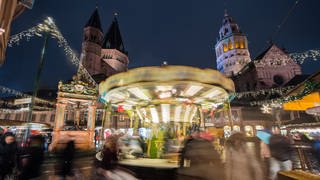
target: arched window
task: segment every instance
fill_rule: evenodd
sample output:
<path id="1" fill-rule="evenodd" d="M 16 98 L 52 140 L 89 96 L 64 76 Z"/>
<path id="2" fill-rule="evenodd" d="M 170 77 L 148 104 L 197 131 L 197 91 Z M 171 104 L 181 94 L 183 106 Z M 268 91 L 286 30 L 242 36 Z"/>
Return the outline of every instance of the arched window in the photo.
<path id="1" fill-rule="evenodd" d="M 243 49 L 245 48 L 244 42 L 242 41 L 240 41 L 240 48 Z"/>
<path id="2" fill-rule="evenodd" d="M 254 133 L 253 131 L 253 127 L 248 125 L 244 127 L 245 133 L 245 135 L 249 137 L 253 137 Z"/>
<path id="3" fill-rule="evenodd" d="M 228 46 L 225 44 L 223 44 L 223 52 L 227 52 L 228 50 Z"/>
<path id="4" fill-rule="evenodd" d="M 239 48 L 239 46 L 240 46 L 238 41 L 235 41 L 235 48 Z"/>
<path id="5" fill-rule="evenodd" d="M 232 41 L 229 41 L 229 42 L 228 46 L 230 50 L 233 49 L 233 45 Z"/>

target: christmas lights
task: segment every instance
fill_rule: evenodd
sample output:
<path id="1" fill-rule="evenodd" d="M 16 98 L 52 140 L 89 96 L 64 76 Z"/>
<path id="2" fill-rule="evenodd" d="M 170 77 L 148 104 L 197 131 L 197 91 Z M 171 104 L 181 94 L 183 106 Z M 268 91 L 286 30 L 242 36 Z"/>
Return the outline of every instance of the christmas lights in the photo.
<path id="1" fill-rule="evenodd" d="M 33 96 L 26 94 L 25 94 L 16 90 L 11 89 L 3 86 L 0 86 L 0 91 L 2 95 L 7 94 L 13 95 L 19 97 L 26 98 L 30 98 Z M 39 103 L 52 105 L 52 106 L 56 104 L 53 102 L 48 101 L 43 99 L 37 98 L 35 98 L 35 101 Z"/>
<path id="2" fill-rule="evenodd" d="M 267 96 L 272 95 L 283 95 L 285 94 L 295 86 L 289 86 L 287 87 L 283 87 L 267 89 L 263 89 L 255 91 L 250 91 L 235 93 L 230 94 L 231 97 L 234 97 L 231 99 L 239 99 L 243 97 L 253 97 L 255 98 L 261 95 Z"/>
<path id="3" fill-rule="evenodd" d="M 21 40 L 25 39 L 28 41 L 33 37 L 37 36 L 38 37 L 42 37 L 44 33 L 48 33 L 54 38 L 57 40 L 58 46 L 62 48 L 66 56 L 68 57 L 72 64 L 78 66 L 78 72 L 80 76 L 85 78 L 88 82 L 89 83 L 93 85 L 98 86 L 98 85 L 85 68 L 84 68 L 76 54 L 69 45 L 67 41 L 62 34 L 56 25 L 51 17 L 47 17 L 43 22 L 38 24 L 38 25 L 14 35 L 10 37 L 10 39 L 7 46 L 11 47 L 16 44 L 18 45 L 19 44 Z"/>
<path id="4" fill-rule="evenodd" d="M 307 50 L 307 51 L 300 53 L 292 53 L 290 54 L 291 58 L 293 58 L 294 61 L 299 64 L 303 64 L 305 60 L 309 58 L 309 59 L 313 59 L 315 61 L 319 59 L 320 55 L 320 50 Z"/>
<path id="5" fill-rule="evenodd" d="M 256 101 L 250 102 L 250 105 L 254 106 L 256 105 L 260 106 L 261 105 L 268 105 L 266 104 L 273 105 L 277 105 L 292 101 L 298 100 L 303 98 L 305 96 L 309 94 L 315 90 L 320 88 L 320 82 L 316 82 L 306 81 L 304 84 L 304 89 L 295 95 L 290 96 L 286 96 L 274 99 L 267 100 L 263 101 Z"/>

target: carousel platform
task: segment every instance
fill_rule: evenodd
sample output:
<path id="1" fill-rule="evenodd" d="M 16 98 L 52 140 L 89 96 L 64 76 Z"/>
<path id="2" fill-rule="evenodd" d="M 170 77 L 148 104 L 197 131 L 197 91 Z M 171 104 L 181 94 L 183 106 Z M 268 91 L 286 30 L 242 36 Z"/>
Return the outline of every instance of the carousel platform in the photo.
<path id="1" fill-rule="evenodd" d="M 156 159 L 140 158 L 138 159 L 128 159 L 122 160 L 118 162 L 119 165 L 132 171 L 137 174 L 137 178 L 144 180 L 157 180 L 170 179 L 174 179 L 176 170 L 178 168 L 178 164 L 177 162 L 173 162 L 167 159 Z"/>

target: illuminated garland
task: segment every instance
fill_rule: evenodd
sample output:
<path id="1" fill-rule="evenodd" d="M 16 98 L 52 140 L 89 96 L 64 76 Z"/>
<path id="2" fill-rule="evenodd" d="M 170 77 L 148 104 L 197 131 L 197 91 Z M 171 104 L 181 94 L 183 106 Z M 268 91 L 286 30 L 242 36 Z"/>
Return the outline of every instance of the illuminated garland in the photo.
<path id="1" fill-rule="evenodd" d="M 19 44 L 22 39 L 26 39 L 28 41 L 33 37 L 35 36 L 42 37 L 44 32 L 45 33 L 49 33 L 53 38 L 57 39 L 58 47 L 62 47 L 67 57 L 68 57 L 72 64 L 78 66 L 78 72 L 80 76 L 85 78 L 88 82 L 89 83 L 93 85 L 98 86 L 98 85 L 85 68 L 84 68 L 76 54 L 69 45 L 67 41 L 62 34 L 56 25 L 51 17 L 47 17 L 43 22 L 38 24 L 38 25 L 14 35 L 10 37 L 10 39 L 7 46 L 11 47 L 15 44 Z"/>
<path id="2" fill-rule="evenodd" d="M 320 50 L 307 50 L 307 51 L 300 53 L 291 53 L 290 55 L 296 63 L 303 64 L 305 60 L 305 59 L 310 58 L 314 60 L 315 61 L 319 59 L 320 57 Z"/>
<path id="3" fill-rule="evenodd" d="M 230 94 L 230 98 L 228 99 L 232 100 L 235 99 L 239 99 L 243 97 L 254 97 L 254 98 L 259 96 L 262 95 L 268 96 L 269 95 L 275 95 L 275 94 L 279 95 L 283 95 L 285 94 L 295 86 L 289 86 L 287 87 L 274 88 L 268 89 L 264 89 L 256 91 L 250 91 L 235 93 Z"/>
<path id="4" fill-rule="evenodd" d="M 282 104 L 288 102 L 297 100 L 301 99 L 305 96 L 309 94 L 315 90 L 320 88 L 320 82 L 316 82 L 306 81 L 304 84 L 304 89 L 296 95 L 292 96 L 287 96 L 279 98 L 269 100 L 261 101 L 256 101 L 250 102 L 250 105 L 254 106 L 255 105 L 259 105 L 259 106 L 263 105 Z"/>
<path id="5" fill-rule="evenodd" d="M 32 98 L 32 96 L 27 94 L 25 94 L 16 90 L 11 89 L 0 85 L 0 90 L 1 94 L 8 94 L 13 95 L 18 97 L 27 98 Z M 52 105 L 52 106 L 56 104 L 53 102 L 48 101 L 43 99 L 37 98 L 35 98 L 35 101 L 40 103 Z"/>

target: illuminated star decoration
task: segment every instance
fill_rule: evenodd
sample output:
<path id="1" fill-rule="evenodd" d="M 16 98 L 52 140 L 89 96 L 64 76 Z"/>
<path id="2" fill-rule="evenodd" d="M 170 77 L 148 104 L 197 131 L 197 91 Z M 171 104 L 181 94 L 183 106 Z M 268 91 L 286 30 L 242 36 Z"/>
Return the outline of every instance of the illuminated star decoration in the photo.
<path id="1" fill-rule="evenodd" d="M 272 110 L 271 106 L 267 104 L 263 104 L 265 105 L 261 105 L 263 106 L 260 108 L 262 112 L 262 113 L 266 114 L 270 114 Z"/>

